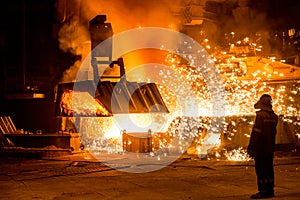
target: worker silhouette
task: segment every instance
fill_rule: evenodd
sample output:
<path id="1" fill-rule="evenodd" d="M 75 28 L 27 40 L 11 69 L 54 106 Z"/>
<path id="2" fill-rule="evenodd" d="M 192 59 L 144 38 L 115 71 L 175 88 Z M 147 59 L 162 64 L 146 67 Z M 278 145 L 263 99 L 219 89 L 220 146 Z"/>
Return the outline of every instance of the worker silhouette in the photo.
<path id="1" fill-rule="evenodd" d="M 258 102 L 254 105 L 255 109 L 259 109 L 256 114 L 255 122 L 251 134 L 249 144 L 247 150 L 250 157 L 254 158 L 255 164 L 255 168 L 257 179 L 258 193 L 251 195 L 250 199 L 258 199 L 269 198 L 274 196 L 274 175 L 273 160 L 275 145 L 276 128 L 278 121 L 278 116 L 274 112 L 272 108 L 272 97 L 267 94 L 263 94 L 260 98 Z"/>

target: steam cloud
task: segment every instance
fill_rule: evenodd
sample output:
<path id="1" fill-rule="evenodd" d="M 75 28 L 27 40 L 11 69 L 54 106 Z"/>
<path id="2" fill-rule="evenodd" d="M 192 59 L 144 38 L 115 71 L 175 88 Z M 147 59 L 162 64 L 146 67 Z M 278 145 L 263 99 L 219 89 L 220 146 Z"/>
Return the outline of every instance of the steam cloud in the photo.
<path id="1" fill-rule="evenodd" d="M 75 17 L 71 19 L 70 23 L 65 23 L 60 30 L 58 34 L 59 38 L 59 47 L 65 52 L 69 51 L 70 52 L 75 55 L 82 55 L 83 53 L 83 46 L 82 44 L 88 40 L 89 40 L 89 35 L 88 31 L 85 26 L 82 25 L 77 17 Z"/>
<path id="2" fill-rule="evenodd" d="M 65 23 L 60 30 L 58 34 L 59 38 L 59 48 L 65 52 L 70 52 L 75 55 L 80 56 L 86 55 L 85 54 L 84 50 L 85 52 L 86 41 L 90 40 L 89 33 L 86 27 L 82 25 L 77 17 L 73 17 L 70 21 L 69 23 Z M 77 73 L 81 65 L 81 61 L 77 60 L 78 61 L 75 61 L 74 65 L 69 68 L 64 72 L 62 77 L 61 82 L 70 82 L 75 80 L 76 76 Z"/>

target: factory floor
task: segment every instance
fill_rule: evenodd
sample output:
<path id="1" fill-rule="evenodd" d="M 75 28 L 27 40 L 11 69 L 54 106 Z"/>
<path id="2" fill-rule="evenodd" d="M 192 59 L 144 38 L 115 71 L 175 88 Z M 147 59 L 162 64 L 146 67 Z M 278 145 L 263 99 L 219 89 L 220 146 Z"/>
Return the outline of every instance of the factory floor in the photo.
<path id="1" fill-rule="evenodd" d="M 193 156 L 184 156 L 169 164 L 157 170 L 145 173 L 131 173 L 121 170 L 116 167 L 112 168 L 99 161 L 94 159 L 87 151 L 70 155 L 64 155 L 56 157 L 39 159 L 27 158 L 0 159 L 0 199 L 6 199 L 11 200 L 18 199 L 23 200 L 40 199 L 63 200 L 74 199 L 121 200 L 188 200 L 211 199 L 248 199 L 251 194 L 256 193 L 256 180 L 253 160 L 248 161 L 238 162 L 222 160 L 203 160 Z M 287 155 L 276 156 L 275 161 L 275 197 L 272 199 L 299 199 L 300 195 L 300 156 Z M 140 164 L 140 168 L 145 167 Z M 128 169 L 132 166 L 127 165 Z"/>

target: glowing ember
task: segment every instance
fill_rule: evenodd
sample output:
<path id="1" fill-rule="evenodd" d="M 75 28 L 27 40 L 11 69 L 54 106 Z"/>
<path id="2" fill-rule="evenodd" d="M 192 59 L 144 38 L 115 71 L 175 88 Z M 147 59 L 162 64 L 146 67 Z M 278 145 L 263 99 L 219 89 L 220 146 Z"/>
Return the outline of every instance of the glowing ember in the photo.
<path id="1" fill-rule="evenodd" d="M 251 160 L 251 159 L 248 154 L 246 150 L 242 148 L 237 148 L 239 149 L 233 149 L 232 151 L 228 151 L 224 153 L 225 156 L 227 160 L 234 161 L 247 161 Z"/>
<path id="2" fill-rule="evenodd" d="M 77 131 L 81 133 L 80 136 L 82 142 L 88 150 L 94 153 L 99 153 L 104 151 L 109 153 L 116 152 L 122 152 L 121 131 L 114 124 L 112 117 L 84 117 L 79 119 L 81 120 L 76 123 L 76 127 Z"/>
<path id="3" fill-rule="evenodd" d="M 273 98 L 273 107 L 275 112 L 283 117 L 284 120 L 290 117 L 289 123 L 299 124 L 300 105 L 296 102 L 300 101 L 298 93 L 300 89 L 299 85 L 300 69 L 287 65 L 276 60 L 276 58 L 269 59 L 256 56 L 256 51 L 261 51 L 262 46 L 253 43 L 248 36 L 241 41 L 234 42 L 229 45 L 230 49 L 229 52 L 223 51 L 215 54 L 213 59 L 216 63 L 222 76 L 224 85 L 226 92 L 225 116 L 229 116 L 224 126 L 224 132 L 226 132 L 226 140 L 231 142 L 235 135 L 244 133 L 243 138 L 249 139 L 250 133 L 254 118 L 255 112 L 253 105 L 263 93 L 269 93 Z M 207 87 L 202 75 L 193 67 L 190 62 L 188 66 L 182 59 L 175 55 L 169 54 L 166 59 L 166 63 L 172 68 L 186 77 L 186 81 L 189 82 L 196 96 L 200 115 L 203 116 L 211 116 L 211 108 L 212 104 L 210 96 L 210 92 Z M 248 160 L 249 158 L 246 152 L 241 147 L 232 151 L 228 151 L 225 155 L 228 160 Z M 243 127 L 247 127 L 247 130 L 238 130 L 238 125 L 232 117 L 238 116 L 244 123 Z M 203 145 L 199 142 L 196 148 L 199 155 L 206 152 L 210 147 Z M 168 73 L 162 71 L 161 75 L 168 79 Z M 208 46 L 208 39 L 203 41 Z M 162 91 L 163 96 L 168 96 Z"/>
<path id="4" fill-rule="evenodd" d="M 84 116 L 95 115 L 100 116 L 98 115 L 104 116 L 108 116 L 109 114 L 108 112 L 100 102 L 96 100 L 87 92 L 81 92 L 77 91 L 75 92 L 72 90 L 66 90 L 62 95 L 60 105 L 63 114 L 69 116 L 75 115 L 78 116 Z"/>
<path id="5" fill-rule="evenodd" d="M 246 161 L 250 160 L 244 148 L 237 145 L 235 149 L 229 151 L 225 150 L 227 146 L 235 143 L 242 143 L 235 138 L 243 138 L 243 146 L 247 145 L 255 114 L 253 105 L 263 93 L 269 93 L 273 98 L 274 111 L 289 123 L 300 126 L 300 94 L 300 70 L 280 62 L 274 58 L 269 59 L 256 56 L 257 51 L 261 51 L 263 46 L 253 43 L 251 37 L 246 37 L 236 42 L 232 41 L 228 46 L 228 51 L 212 52 L 211 62 L 215 62 L 221 75 L 222 85 L 225 89 L 226 95 L 216 101 L 224 101 L 226 105 L 222 108 L 212 106 L 218 102 L 212 102 L 212 90 L 204 79 L 204 74 L 199 73 L 199 69 L 195 68 L 195 63 L 186 63 L 184 56 L 193 58 L 193 55 L 184 55 L 183 58 L 173 54 L 167 55 L 165 63 L 170 69 L 163 69 L 159 72 L 162 82 L 157 84 L 161 95 L 171 114 L 121 114 L 108 118 L 82 118 L 78 126 L 78 132 L 82 133 L 82 140 L 86 145 L 87 149 L 93 152 L 123 153 L 121 131 L 132 132 L 145 132 L 152 131 L 152 150 L 149 156 L 162 156 L 173 152 L 184 153 L 188 147 L 195 149 L 194 153 L 200 156 L 205 155 L 214 148 L 224 152 L 225 158 L 232 161 Z M 78 99 L 71 99 L 73 91 L 67 91 L 60 105 L 66 114 L 75 113 L 83 116 L 92 113 L 103 115 L 108 115 L 107 111 L 87 93 L 81 92 L 75 95 Z M 204 40 L 205 47 L 212 51 L 216 49 L 208 40 Z M 207 73 L 211 70 L 206 66 L 201 66 L 203 72 Z M 73 110 L 71 104 L 77 102 L 78 111 Z M 219 158 L 221 154 L 217 151 L 214 156 Z M 219 116 L 227 119 L 218 121 Z M 188 83 L 189 89 L 181 83 Z M 228 35 L 234 36 L 234 32 Z M 213 91 L 217 94 L 220 91 Z"/>

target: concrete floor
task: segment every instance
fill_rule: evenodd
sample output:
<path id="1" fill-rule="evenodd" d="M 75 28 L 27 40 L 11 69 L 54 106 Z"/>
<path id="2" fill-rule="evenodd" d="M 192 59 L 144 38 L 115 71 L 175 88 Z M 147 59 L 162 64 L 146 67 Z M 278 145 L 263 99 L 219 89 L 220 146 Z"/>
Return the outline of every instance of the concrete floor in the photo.
<path id="1" fill-rule="evenodd" d="M 182 157 L 169 165 L 155 171 L 146 173 L 130 173 L 111 168 L 96 160 L 91 159 L 87 159 L 88 153 L 64 156 L 48 159 L 0 159 L 0 199 L 6 199 L 11 200 L 18 199 L 22 200 L 41 199 L 65 200 L 70 199 L 132 200 L 188 200 L 211 199 L 248 199 L 251 194 L 256 193 L 256 180 L 253 161 L 243 162 L 236 162 L 221 160 L 201 160 L 197 158 L 189 157 Z M 275 160 L 275 199 L 300 199 L 300 157 L 292 156 L 287 157 L 277 157 Z"/>

